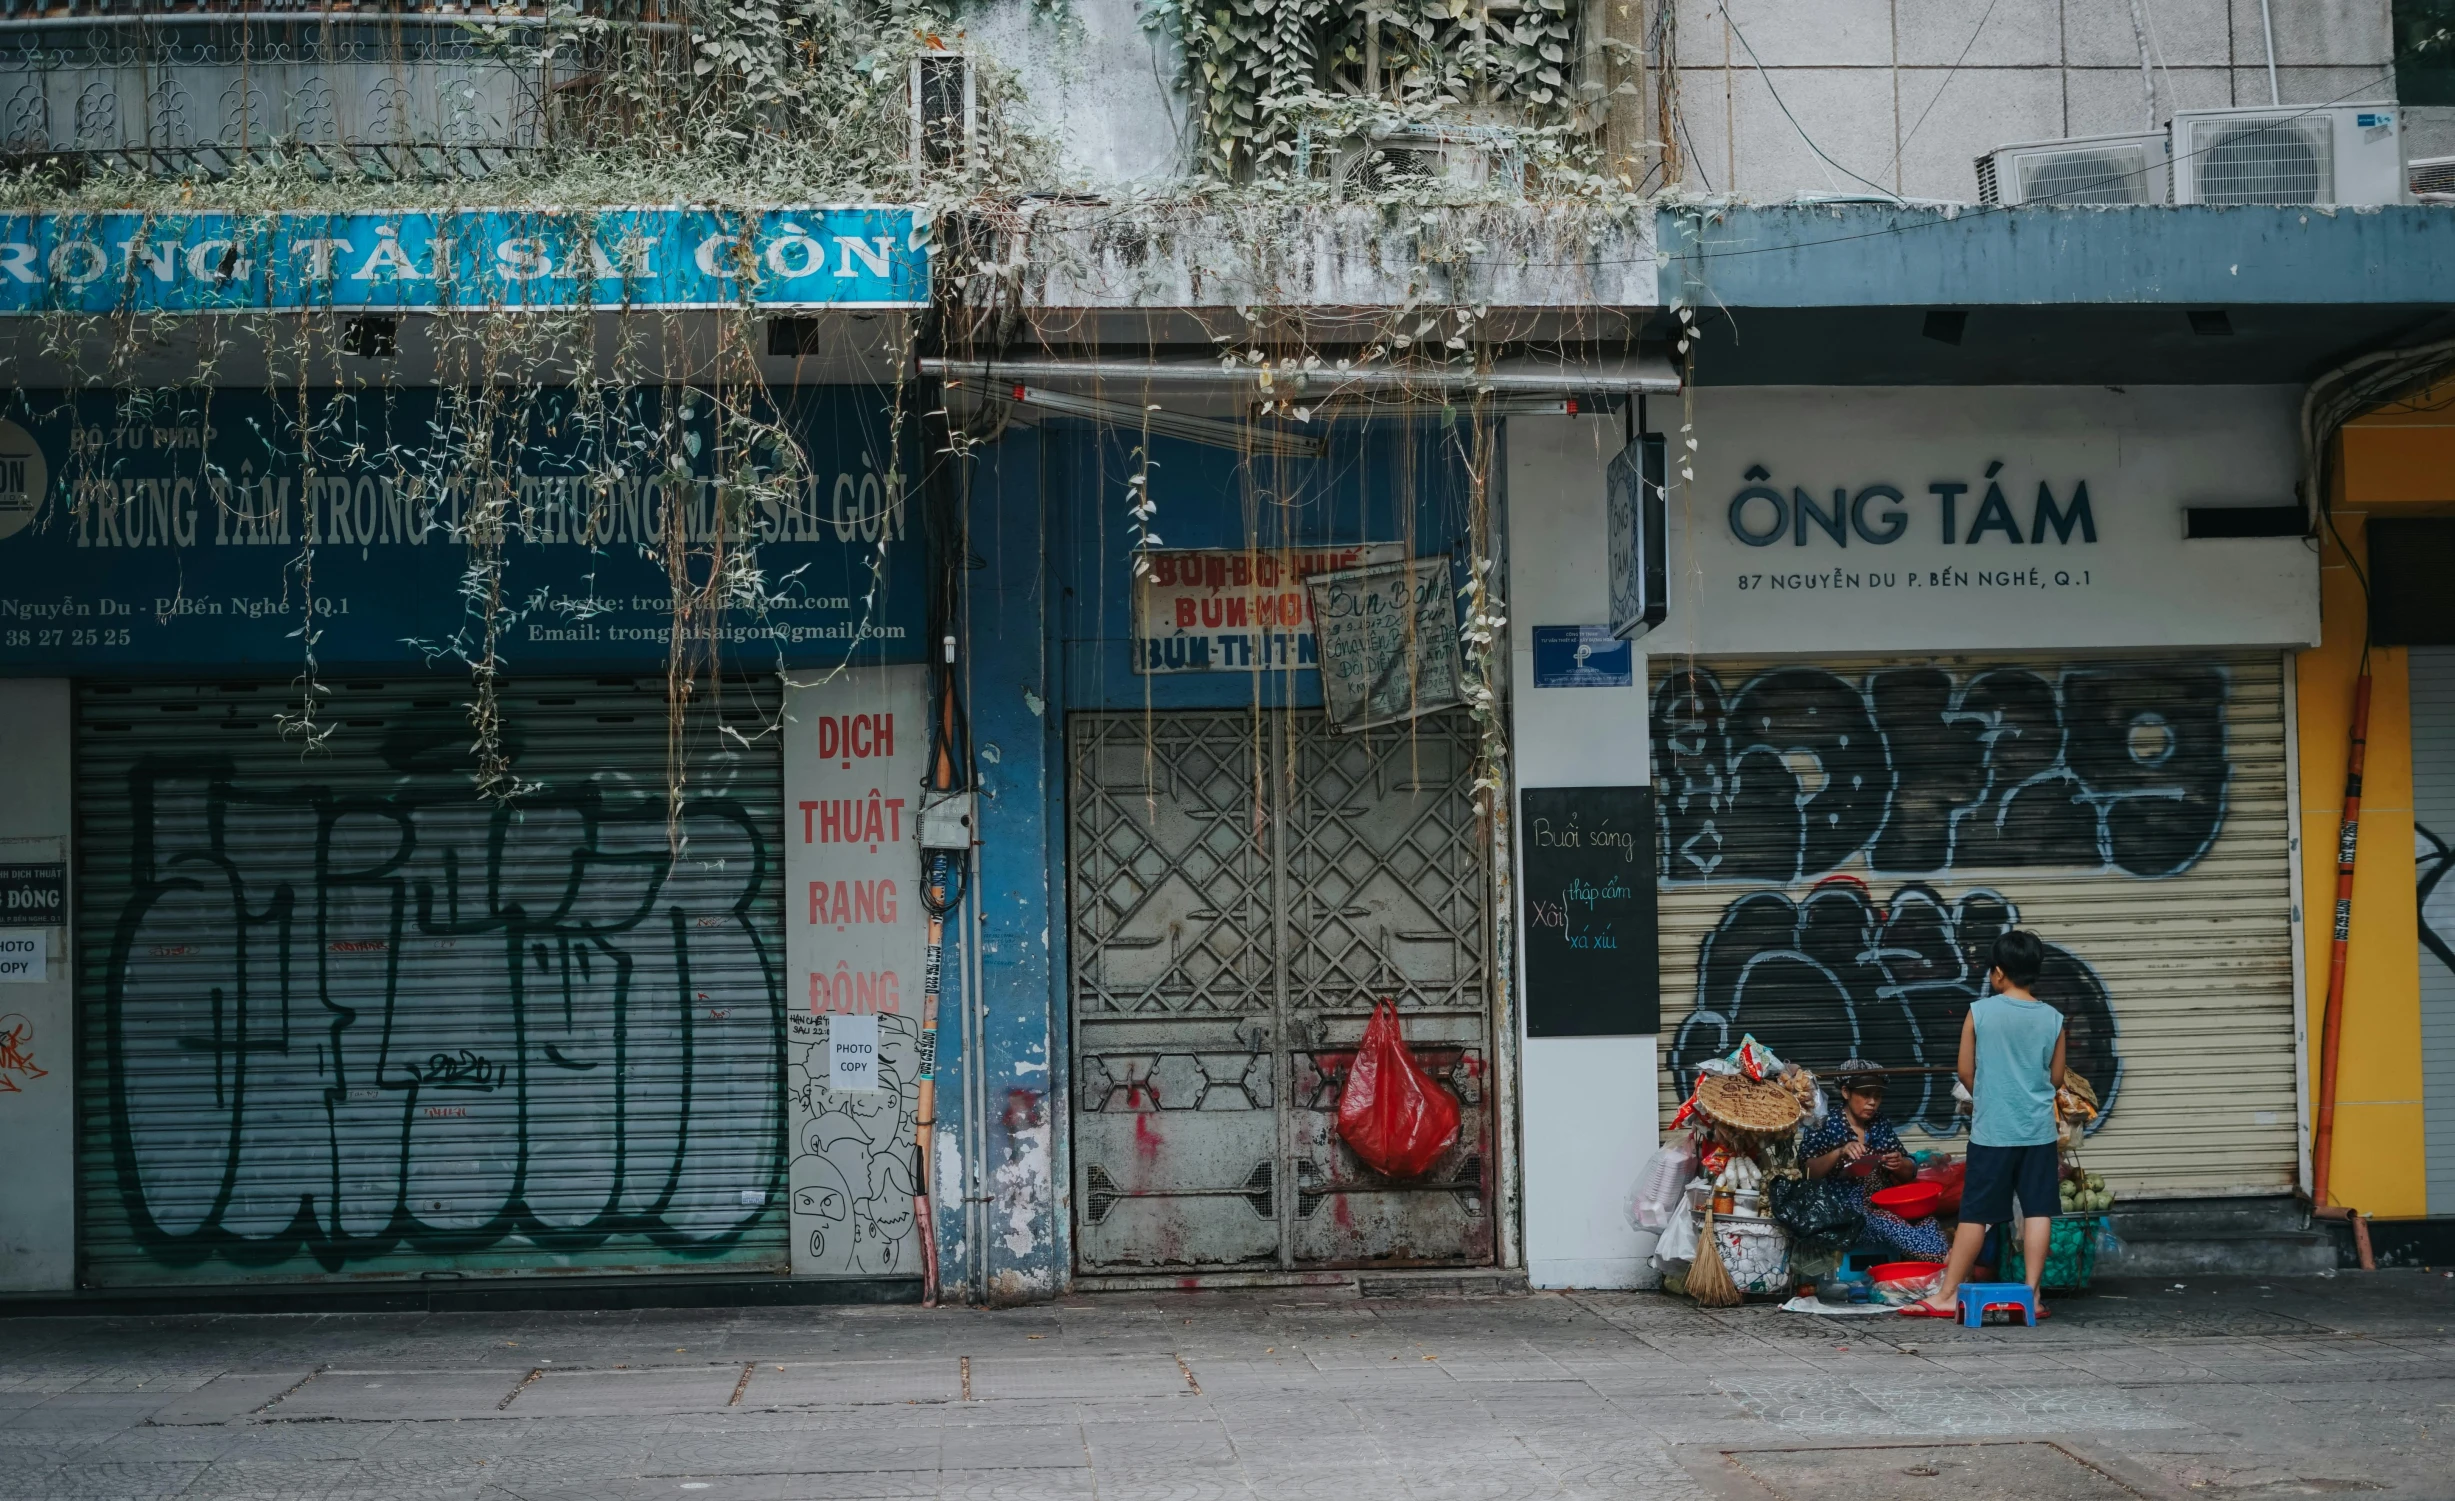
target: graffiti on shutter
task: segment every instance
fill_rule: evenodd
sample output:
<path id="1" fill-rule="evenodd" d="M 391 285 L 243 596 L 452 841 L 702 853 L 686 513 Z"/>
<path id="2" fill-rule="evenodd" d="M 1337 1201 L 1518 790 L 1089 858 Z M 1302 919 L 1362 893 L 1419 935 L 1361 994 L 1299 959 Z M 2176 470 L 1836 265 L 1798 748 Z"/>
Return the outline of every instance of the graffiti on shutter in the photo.
<path id="1" fill-rule="evenodd" d="M 1685 992 L 1667 1055 L 1671 1087 L 1685 1093 L 1696 1067 L 1751 1033 L 1784 1056 L 1827 1067 L 1856 1056 L 1895 1066 L 1954 1062 L 1963 1013 L 1986 986 L 1985 954 L 2010 926 L 2038 926 L 2048 960 L 2036 993 L 2066 1013 L 2071 1065 L 2095 1087 L 2112 1120 L 2129 1077 L 2121 1019 L 2152 996 L 2123 994 L 2108 965 L 2138 973 L 2157 891 L 2183 898 L 2209 880 L 2245 880 L 2240 859 L 2208 869 L 2243 781 L 2236 750 L 2250 746 L 2260 788 L 2257 833 L 2275 824 L 2271 884 L 2284 895 L 2280 736 L 2266 722 L 2278 691 L 2272 663 L 2257 674 L 2256 725 L 2237 723 L 2237 667 L 2218 661 L 2132 663 L 1662 664 L 1652 694 L 1652 734 L 1666 928 L 1690 931 L 1665 947 L 1665 998 Z M 1887 1108 L 1895 1121 L 1941 1135 L 1960 1129 L 1948 1077 L 1896 1080 Z M 2237 917 L 2264 921 L 2254 959 L 2289 965 L 2283 900 L 2267 911 L 2245 906 Z M 2174 908 L 2170 942 L 2188 947 L 2208 941 L 2189 906 Z M 2290 1007 L 2287 987 L 2269 974 L 2280 1016 Z"/>
<path id="2" fill-rule="evenodd" d="M 121 699 L 88 694 L 83 723 L 87 998 L 87 1263 L 101 1281 L 318 1275 L 770 1259 L 781 1251 L 780 1093 L 781 982 L 774 966 L 778 813 L 773 770 L 739 775 L 730 752 L 693 757 L 694 784 L 679 806 L 680 857 L 668 845 L 662 701 L 558 694 L 512 721 L 525 793 L 505 804 L 479 799 L 467 774 L 467 721 L 401 701 L 356 704 L 328 752 L 306 763 L 260 719 L 179 687 Z"/>

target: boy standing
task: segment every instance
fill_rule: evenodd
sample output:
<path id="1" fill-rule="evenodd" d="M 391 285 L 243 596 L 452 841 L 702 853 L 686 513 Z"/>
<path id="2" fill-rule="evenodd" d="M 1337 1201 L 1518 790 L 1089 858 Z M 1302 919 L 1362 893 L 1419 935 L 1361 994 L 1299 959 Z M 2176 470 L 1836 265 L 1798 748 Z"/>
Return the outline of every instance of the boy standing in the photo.
<path id="1" fill-rule="evenodd" d="M 1934 1294 L 1901 1310 L 1909 1316 L 1957 1317 L 1957 1290 L 1974 1264 L 1989 1226 L 2010 1221 L 2015 1193 L 2023 1215 L 2022 1236 L 2027 1282 L 2034 1295 L 2047 1258 L 2059 1171 L 2054 1095 L 2066 1075 L 2064 1017 L 2030 992 L 2042 970 L 2043 946 L 2033 933 L 2015 928 L 1996 940 L 1990 960 L 1990 994 L 1974 1003 L 1963 1021 L 1957 1073 L 1974 1100 L 1960 1220 L 1942 1279 Z"/>

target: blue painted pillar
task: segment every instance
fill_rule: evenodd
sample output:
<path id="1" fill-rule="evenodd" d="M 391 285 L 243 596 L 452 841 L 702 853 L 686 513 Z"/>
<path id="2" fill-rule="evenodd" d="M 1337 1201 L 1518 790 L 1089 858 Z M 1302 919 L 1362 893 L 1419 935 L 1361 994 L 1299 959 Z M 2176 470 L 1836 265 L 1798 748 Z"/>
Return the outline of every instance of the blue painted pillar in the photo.
<path id="1" fill-rule="evenodd" d="M 1062 917 L 1055 882 L 1063 847 L 1061 747 L 1050 637 L 1048 529 L 1039 432 L 1018 426 L 977 456 L 969 494 L 971 568 L 966 575 L 967 688 L 979 777 L 975 1029 L 980 1040 L 976 1088 L 983 1118 L 969 1140 L 984 1143 L 973 1179 L 979 1237 L 971 1265 L 989 1302 L 1010 1303 L 1053 1297 L 1066 1286 L 1071 1259 L 1068 1241 L 1064 1023 L 1059 960 Z"/>

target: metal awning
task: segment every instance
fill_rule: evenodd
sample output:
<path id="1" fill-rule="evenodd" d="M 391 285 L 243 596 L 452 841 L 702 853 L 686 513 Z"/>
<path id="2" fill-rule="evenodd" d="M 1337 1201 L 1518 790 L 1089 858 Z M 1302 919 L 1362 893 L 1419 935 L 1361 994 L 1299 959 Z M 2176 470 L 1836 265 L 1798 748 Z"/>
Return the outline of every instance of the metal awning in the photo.
<path id="1" fill-rule="evenodd" d="M 1668 393 L 1680 390 L 1679 372 L 1665 356 L 1643 354 L 1586 360 L 1504 359 L 1483 370 L 1465 366 L 1278 361 L 1249 363 L 1198 359 L 1135 360 L 1101 356 L 985 360 L 924 357 L 918 363 L 923 374 L 992 385 L 1011 384 L 1055 389 L 1091 383 L 1112 389 L 1137 385 L 1203 388 L 1223 393 L 1290 396 L 1312 401 L 1376 392 L 1455 395 L 1475 394 Z"/>

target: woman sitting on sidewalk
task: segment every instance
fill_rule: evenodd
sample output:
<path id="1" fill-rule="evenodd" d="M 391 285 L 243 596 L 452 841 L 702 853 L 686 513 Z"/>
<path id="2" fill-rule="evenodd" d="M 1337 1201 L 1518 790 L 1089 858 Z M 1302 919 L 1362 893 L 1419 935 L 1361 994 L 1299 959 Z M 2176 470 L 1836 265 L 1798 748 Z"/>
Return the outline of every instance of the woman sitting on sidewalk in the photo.
<path id="1" fill-rule="evenodd" d="M 1885 1082 L 1877 1064 L 1853 1058 L 1834 1077 L 1835 1096 L 1826 1116 L 1808 1129 L 1800 1149 L 1805 1168 L 1811 1179 L 1832 1176 L 1858 1199 L 1866 1218 L 1865 1240 L 1908 1259 L 1941 1260 L 1947 1252 L 1947 1240 L 1934 1216 L 1913 1223 L 1865 1202 L 1869 1191 L 1912 1180 L 1916 1171 L 1891 1122 L 1884 1116 Z"/>

